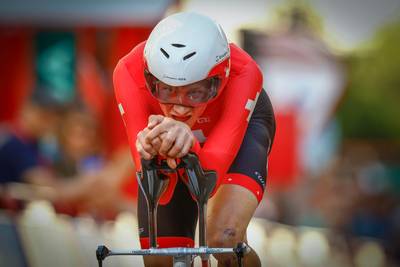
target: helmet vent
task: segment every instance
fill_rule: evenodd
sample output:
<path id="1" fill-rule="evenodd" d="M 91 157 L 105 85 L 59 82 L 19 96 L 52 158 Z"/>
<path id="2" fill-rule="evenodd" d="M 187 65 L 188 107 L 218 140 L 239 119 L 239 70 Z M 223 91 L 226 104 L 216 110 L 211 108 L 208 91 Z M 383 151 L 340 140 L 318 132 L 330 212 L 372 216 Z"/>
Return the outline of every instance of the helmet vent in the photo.
<path id="1" fill-rule="evenodd" d="M 160 50 L 164 55 L 167 59 L 168 58 L 170 57 L 168 53 L 162 48 L 160 48 Z"/>
<path id="2" fill-rule="evenodd" d="M 180 48 L 186 47 L 186 45 L 177 43 L 172 43 L 174 44 L 170 44 L 175 47 Z"/>
<path id="3" fill-rule="evenodd" d="M 193 53 L 190 53 L 183 57 L 183 60 L 187 60 L 188 59 L 196 54 L 196 52 L 191 52 Z"/>

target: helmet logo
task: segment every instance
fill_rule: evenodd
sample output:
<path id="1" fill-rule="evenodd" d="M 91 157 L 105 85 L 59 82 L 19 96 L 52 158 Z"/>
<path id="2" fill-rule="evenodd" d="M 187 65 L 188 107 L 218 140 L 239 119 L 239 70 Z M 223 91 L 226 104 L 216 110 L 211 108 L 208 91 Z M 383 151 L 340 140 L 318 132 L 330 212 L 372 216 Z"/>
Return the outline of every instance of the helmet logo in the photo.
<path id="1" fill-rule="evenodd" d="M 186 81 L 186 78 L 182 77 L 172 77 L 167 75 L 163 75 L 163 78 L 165 78 L 173 80 Z"/>
<path id="2" fill-rule="evenodd" d="M 228 54 L 228 51 L 225 51 L 223 54 L 219 55 L 216 56 L 216 62 L 218 62 L 225 58 Z"/>

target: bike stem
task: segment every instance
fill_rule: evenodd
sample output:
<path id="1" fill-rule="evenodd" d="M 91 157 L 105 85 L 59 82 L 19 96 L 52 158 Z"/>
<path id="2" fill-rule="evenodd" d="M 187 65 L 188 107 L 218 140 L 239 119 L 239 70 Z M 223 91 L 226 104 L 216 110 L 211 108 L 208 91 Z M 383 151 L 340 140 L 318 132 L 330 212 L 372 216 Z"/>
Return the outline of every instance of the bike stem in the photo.
<path id="1" fill-rule="evenodd" d="M 207 247 L 207 225 L 206 221 L 207 215 L 207 205 L 208 201 L 203 202 L 201 201 L 197 201 L 198 208 L 199 226 L 199 246 L 202 247 Z M 208 267 L 209 265 L 209 259 L 210 259 L 209 255 L 202 255 L 201 257 L 200 255 L 202 262 L 202 267 Z"/>
<path id="2" fill-rule="evenodd" d="M 204 247 L 207 246 L 207 229 L 206 225 L 207 211 L 207 201 L 204 203 L 197 202 L 198 207 L 199 225 L 199 245 L 200 247 Z"/>
<path id="3" fill-rule="evenodd" d="M 149 244 L 151 248 L 156 248 L 157 246 L 157 209 L 158 203 L 151 203 L 151 201 L 148 201 L 148 212 L 149 232 L 149 238 L 150 244 Z"/>

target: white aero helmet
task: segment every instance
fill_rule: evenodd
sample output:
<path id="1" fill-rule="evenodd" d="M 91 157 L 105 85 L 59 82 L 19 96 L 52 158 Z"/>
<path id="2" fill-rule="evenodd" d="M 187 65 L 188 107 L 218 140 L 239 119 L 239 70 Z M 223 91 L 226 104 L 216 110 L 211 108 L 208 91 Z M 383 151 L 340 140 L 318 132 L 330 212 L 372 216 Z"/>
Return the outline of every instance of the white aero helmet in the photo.
<path id="1" fill-rule="evenodd" d="M 230 51 L 228 42 L 225 34 L 220 25 L 210 18 L 206 16 L 190 12 L 177 13 L 165 18 L 157 24 L 151 33 L 144 48 L 144 55 L 146 83 L 152 94 L 161 101 L 157 86 L 157 82 L 161 82 L 169 86 L 178 87 L 184 86 L 208 79 L 210 82 L 209 93 L 198 101 L 203 103 L 211 100 L 216 97 L 226 83 L 229 75 L 230 65 Z"/>

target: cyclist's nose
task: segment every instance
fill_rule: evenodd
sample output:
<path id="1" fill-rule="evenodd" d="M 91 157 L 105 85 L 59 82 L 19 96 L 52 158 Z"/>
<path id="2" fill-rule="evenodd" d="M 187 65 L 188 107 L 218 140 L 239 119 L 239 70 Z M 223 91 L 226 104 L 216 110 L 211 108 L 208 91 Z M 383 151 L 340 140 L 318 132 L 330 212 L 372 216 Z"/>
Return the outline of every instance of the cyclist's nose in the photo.
<path id="1" fill-rule="evenodd" d="M 183 87 L 177 87 L 177 97 L 179 101 L 180 104 L 183 104 L 184 102 L 185 97 L 186 93 L 186 92 Z"/>

